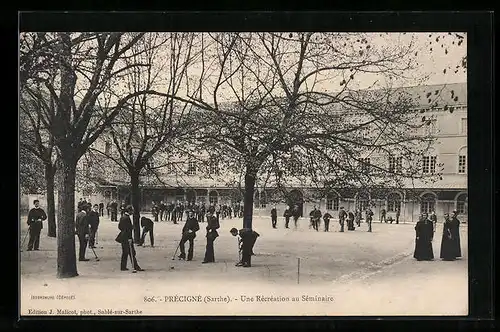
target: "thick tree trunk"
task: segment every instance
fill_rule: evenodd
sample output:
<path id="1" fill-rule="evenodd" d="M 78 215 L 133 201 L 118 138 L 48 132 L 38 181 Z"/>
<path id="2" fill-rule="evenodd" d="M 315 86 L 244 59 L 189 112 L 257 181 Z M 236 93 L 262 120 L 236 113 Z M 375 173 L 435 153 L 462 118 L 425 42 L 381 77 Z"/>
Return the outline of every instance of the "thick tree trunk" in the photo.
<path id="1" fill-rule="evenodd" d="M 134 242 L 137 243 L 140 241 L 140 206 L 141 194 L 139 184 L 139 173 L 136 169 L 132 171 L 129 171 L 131 179 L 131 204 L 134 208 L 133 219 L 133 223 L 134 233 L 133 231 Z"/>
<path id="2" fill-rule="evenodd" d="M 75 190 L 76 168 L 76 162 L 72 160 L 67 160 L 61 159 L 61 181 L 59 185 L 57 232 L 57 278 L 68 278 L 78 276 L 76 262 L 75 239 Z"/>
<path id="3" fill-rule="evenodd" d="M 51 164 L 47 163 L 45 166 L 46 191 L 47 203 L 47 212 L 48 234 L 49 237 L 56 237 L 56 229 L 55 206 L 55 174 L 56 168 Z"/>
<path id="4" fill-rule="evenodd" d="M 254 197 L 254 193 L 256 178 L 256 172 L 250 169 L 246 169 L 245 180 L 244 203 L 243 227 L 252 229 L 253 207 Z"/>

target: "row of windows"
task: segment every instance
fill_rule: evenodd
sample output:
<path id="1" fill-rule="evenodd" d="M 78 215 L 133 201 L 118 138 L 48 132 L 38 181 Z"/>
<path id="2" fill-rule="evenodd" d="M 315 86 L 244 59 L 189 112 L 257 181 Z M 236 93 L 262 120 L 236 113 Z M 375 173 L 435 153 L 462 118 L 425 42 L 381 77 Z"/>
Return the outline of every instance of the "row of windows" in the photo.
<path id="1" fill-rule="evenodd" d="M 422 169 L 423 174 L 436 174 L 437 156 L 423 156 L 421 161 Z M 402 166 L 402 157 L 389 157 L 389 172 L 401 172 Z M 465 174 L 467 171 L 467 159 L 466 155 L 458 155 L 458 174 Z M 370 158 L 360 158 L 360 171 L 368 175 L 370 171 Z"/>

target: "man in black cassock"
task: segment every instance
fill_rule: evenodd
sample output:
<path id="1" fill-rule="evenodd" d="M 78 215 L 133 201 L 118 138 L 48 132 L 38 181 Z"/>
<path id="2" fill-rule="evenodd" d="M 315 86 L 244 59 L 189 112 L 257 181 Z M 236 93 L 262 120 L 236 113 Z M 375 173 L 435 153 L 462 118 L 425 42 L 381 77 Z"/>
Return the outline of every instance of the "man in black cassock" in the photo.
<path id="1" fill-rule="evenodd" d="M 448 213 L 445 213 L 444 216 L 445 219 L 443 225 L 443 232 L 442 237 L 440 254 L 440 258 L 446 261 L 456 260 L 455 241 L 452 234 L 452 222 Z"/>
<path id="2" fill-rule="evenodd" d="M 188 252 L 187 261 L 191 261 L 193 257 L 194 251 L 194 240 L 196 236 L 196 233 L 199 229 L 199 224 L 197 219 L 195 216 L 193 211 L 189 211 L 187 220 L 183 227 L 182 232 L 182 237 L 179 246 L 181 252 L 178 258 L 181 259 L 186 259 L 185 248 L 185 242 L 189 241 L 189 245 Z"/>
<path id="3" fill-rule="evenodd" d="M 238 266 L 247 267 L 251 267 L 251 258 L 253 251 L 253 247 L 257 239 L 260 235 L 256 232 L 249 228 L 243 228 L 238 231 L 236 228 L 231 228 L 230 233 L 234 236 L 239 235 L 238 242 L 238 247 L 241 252 L 241 260 L 235 265 Z"/>
<path id="4" fill-rule="evenodd" d="M 423 213 L 420 218 L 415 227 L 416 235 L 415 249 L 413 257 L 419 261 L 426 260 L 433 260 L 434 258 L 432 243 L 433 231 L 433 226 L 431 221 L 427 217 L 427 213 Z"/>

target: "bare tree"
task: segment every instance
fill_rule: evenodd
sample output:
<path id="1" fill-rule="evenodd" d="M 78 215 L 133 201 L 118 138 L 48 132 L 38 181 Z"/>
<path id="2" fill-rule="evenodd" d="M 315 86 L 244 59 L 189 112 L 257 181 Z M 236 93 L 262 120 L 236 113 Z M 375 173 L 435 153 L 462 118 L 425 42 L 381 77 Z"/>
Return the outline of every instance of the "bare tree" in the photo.
<path id="1" fill-rule="evenodd" d="M 135 52 L 144 52 L 144 50 L 131 50 L 143 37 L 144 33 L 62 33 L 26 33 L 21 35 L 21 61 L 20 76 L 21 90 L 25 91 L 33 100 L 42 103 L 44 107 L 35 109 L 43 126 L 49 132 L 58 151 L 61 166 L 60 171 L 61 176 L 59 189 L 57 277 L 62 278 L 77 276 L 74 231 L 74 203 L 76 169 L 78 161 L 90 146 L 111 123 L 130 99 L 145 92 L 139 91 L 129 94 L 120 84 L 122 76 L 130 70 L 147 64 L 126 62 L 125 59 L 133 57 Z M 43 87 L 43 94 L 39 93 L 38 86 Z M 54 103 L 55 107 L 48 107 L 49 103 Z"/>
<path id="2" fill-rule="evenodd" d="M 425 77 L 415 77 L 408 73 L 417 66 L 415 58 L 415 46 L 411 38 L 399 43 L 396 36 L 388 35 L 384 41 L 370 34 L 317 33 L 235 33 L 212 35 L 217 45 L 214 52 L 217 56 L 219 67 L 218 75 L 213 75 L 211 96 L 201 95 L 197 103 L 204 105 L 205 132 L 198 142 L 214 151 L 219 150 L 221 156 L 237 161 L 235 170 L 243 171 L 245 191 L 243 227 L 252 227 L 254 190 L 257 180 L 264 183 L 270 181 L 269 171 L 275 174 L 274 185 L 280 185 L 284 178 L 286 165 L 292 160 L 302 163 L 300 169 L 322 184 L 369 186 L 387 184 L 389 178 L 395 171 L 382 166 L 369 165 L 378 171 L 366 172 L 359 170 L 369 151 L 386 154 L 404 154 L 405 167 L 398 168 L 397 175 L 390 177 L 390 181 L 418 176 L 419 154 L 429 146 L 429 137 L 415 134 L 427 121 L 416 123 L 410 99 L 391 87 L 394 81 L 419 82 Z M 339 171 L 326 178 L 325 167 Z M 315 167 L 305 167 L 308 160 L 315 162 L 308 165 Z"/>

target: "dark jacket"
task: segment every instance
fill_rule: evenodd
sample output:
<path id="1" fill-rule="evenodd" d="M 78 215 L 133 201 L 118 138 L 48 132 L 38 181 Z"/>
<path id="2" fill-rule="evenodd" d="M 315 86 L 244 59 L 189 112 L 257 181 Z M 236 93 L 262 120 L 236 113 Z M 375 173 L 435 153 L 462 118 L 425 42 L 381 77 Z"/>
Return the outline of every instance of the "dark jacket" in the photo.
<path id="1" fill-rule="evenodd" d="M 94 211 L 90 211 L 87 215 L 87 219 L 89 226 L 93 229 L 97 229 L 99 225 L 99 215 L 98 213 Z"/>
<path id="2" fill-rule="evenodd" d="M 244 241 L 248 239 L 250 239 L 261 236 L 260 235 L 260 234 L 253 230 L 248 228 L 243 228 L 238 231 L 240 238 Z"/>
<path id="3" fill-rule="evenodd" d="M 75 220 L 75 233 L 80 236 L 84 235 L 89 234 L 89 225 L 87 215 L 85 212 L 81 211 L 76 215 Z"/>
<path id="4" fill-rule="evenodd" d="M 34 227 L 38 227 L 43 230 L 43 221 L 47 219 L 47 216 L 43 209 L 39 208 L 33 208 L 29 211 L 28 215 L 27 222 L 28 225 Z"/>
<path id="5" fill-rule="evenodd" d="M 115 240 L 121 243 L 126 242 L 130 239 L 132 239 L 132 237 L 133 227 L 132 222 L 128 213 L 126 213 L 120 218 L 118 226 L 120 232 Z"/>
<path id="6" fill-rule="evenodd" d="M 277 211 L 274 207 L 272 210 L 271 208 L 271 217 L 277 217 Z"/>
<path id="7" fill-rule="evenodd" d="M 323 216 L 323 219 L 327 221 L 329 221 L 332 217 L 329 213 L 325 213 Z"/>
<path id="8" fill-rule="evenodd" d="M 196 232 L 201 228 L 199 228 L 199 224 L 197 218 L 193 217 L 192 218 L 188 218 L 182 229 L 182 230 L 183 235 L 190 236 L 193 240 L 196 236 Z M 189 233 L 189 231 L 190 230 L 193 232 Z"/>
<path id="9" fill-rule="evenodd" d="M 291 213 L 289 209 L 286 209 L 283 214 L 283 217 L 290 217 L 291 215 Z"/>

